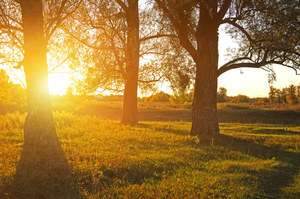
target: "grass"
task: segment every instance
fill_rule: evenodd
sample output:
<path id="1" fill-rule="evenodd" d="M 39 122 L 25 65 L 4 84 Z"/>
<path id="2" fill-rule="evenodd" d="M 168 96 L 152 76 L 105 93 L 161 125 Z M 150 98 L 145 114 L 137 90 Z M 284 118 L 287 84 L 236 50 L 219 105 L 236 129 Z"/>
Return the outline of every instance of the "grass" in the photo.
<path id="1" fill-rule="evenodd" d="M 87 115 L 64 112 L 55 112 L 55 119 L 58 135 L 69 162 L 73 170 L 74 187 L 79 190 L 82 198 L 300 198 L 300 150 L 300 130 L 299 119 L 290 117 L 286 125 L 276 119 L 270 124 L 263 116 L 270 111 L 263 111 L 263 115 L 255 115 L 259 123 L 249 122 L 238 123 L 233 119 L 227 118 L 228 122 L 220 122 L 221 135 L 213 140 L 207 140 L 189 136 L 190 122 L 186 117 L 190 114 L 185 110 L 171 110 L 150 108 L 141 110 L 141 116 L 143 120 L 139 126 L 133 127 L 120 125 L 116 119 L 109 119 L 97 114 Z M 8 198 L 23 142 L 23 129 L 25 115 L 17 113 L 0 114 L 0 198 Z M 106 107 L 107 114 L 113 116 L 119 108 L 112 104 L 110 107 Z M 242 118 L 247 118 L 251 110 L 245 109 L 238 109 L 238 114 L 245 114 Z"/>

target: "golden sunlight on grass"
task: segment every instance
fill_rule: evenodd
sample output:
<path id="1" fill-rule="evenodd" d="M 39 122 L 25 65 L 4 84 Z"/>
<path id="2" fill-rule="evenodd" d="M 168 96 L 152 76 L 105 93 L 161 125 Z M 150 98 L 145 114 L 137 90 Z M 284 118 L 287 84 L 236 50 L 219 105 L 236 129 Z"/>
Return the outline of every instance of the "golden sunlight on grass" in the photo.
<path id="1" fill-rule="evenodd" d="M 142 121 L 140 125 L 135 127 L 120 125 L 117 120 L 104 120 L 97 116 L 87 115 L 80 115 L 69 112 L 55 112 L 54 116 L 58 135 L 69 163 L 73 171 L 73 186 L 80 192 L 81 198 L 236 198 L 299 198 L 299 129 L 299 125 L 243 123 L 220 123 L 221 135 L 212 141 L 189 136 L 190 122 L 158 121 Z M 23 142 L 22 130 L 24 125 L 25 115 L 16 112 L 0 115 L 0 198 L 5 198 L 9 192 L 17 164 L 17 160 L 21 152 L 20 148 Z M 161 114 L 163 110 L 158 110 Z"/>

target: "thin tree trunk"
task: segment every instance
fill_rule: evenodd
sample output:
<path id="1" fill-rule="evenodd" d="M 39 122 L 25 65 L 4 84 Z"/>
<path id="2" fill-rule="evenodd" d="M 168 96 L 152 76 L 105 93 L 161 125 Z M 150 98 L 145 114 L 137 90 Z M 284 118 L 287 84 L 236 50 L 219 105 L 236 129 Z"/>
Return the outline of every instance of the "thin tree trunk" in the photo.
<path id="1" fill-rule="evenodd" d="M 200 56 L 196 59 L 196 72 L 195 87 L 193 104 L 192 117 L 192 122 L 191 135 L 204 136 L 211 137 L 219 133 L 219 128 L 217 116 L 217 81 L 218 59 L 218 26 L 211 13 L 215 13 L 212 10 L 217 8 L 217 4 L 212 5 L 212 9 L 209 14 L 207 7 L 202 5 L 201 7 L 199 25 L 197 33 L 198 55 Z"/>
<path id="2" fill-rule="evenodd" d="M 70 190 L 69 182 L 71 173 L 57 136 L 53 117 L 48 88 L 48 70 L 46 54 L 46 46 L 43 29 L 42 0 L 20 0 L 21 4 L 24 36 L 24 49 L 25 53 L 24 60 L 24 68 L 26 77 L 27 89 L 27 104 L 28 113 L 25 121 L 24 134 L 24 141 L 23 150 L 20 158 L 15 177 L 14 192 L 15 198 L 54 198 L 58 196 L 64 197 L 66 192 Z"/>
<path id="3" fill-rule="evenodd" d="M 127 32 L 127 38 L 126 61 L 126 68 L 125 87 L 123 103 L 123 111 L 121 123 L 126 124 L 132 125 L 137 125 L 138 123 L 137 99 L 138 83 L 139 56 L 139 21 L 138 4 L 138 0 L 128 0 L 128 9 L 126 13 L 127 27 L 128 27 Z"/>

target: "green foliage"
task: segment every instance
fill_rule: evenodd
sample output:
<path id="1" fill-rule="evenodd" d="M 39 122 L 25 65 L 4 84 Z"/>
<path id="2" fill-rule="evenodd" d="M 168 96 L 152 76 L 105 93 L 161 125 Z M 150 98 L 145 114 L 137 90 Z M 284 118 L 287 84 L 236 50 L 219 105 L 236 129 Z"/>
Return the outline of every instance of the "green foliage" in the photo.
<path id="1" fill-rule="evenodd" d="M 272 86 L 270 86 L 269 91 L 270 89 L 269 94 L 269 101 L 272 103 L 276 102 L 276 88 L 275 88 Z"/>
<path id="2" fill-rule="evenodd" d="M 191 98 L 192 93 L 186 93 L 176 94 L 177 93 L 173 94 L 170 98 L 170 102 L 174 104 L 183 104 L 183 105 L 190 101 L 191 101 L 192 96 Z"/>
<path id="3" fill-rule="evenodd" d="M 273 103 L 278 103 L 287 104 L 285 103 L 292 104 L 296 104 L 300 102 L 299 100 L 300 98 L 300 86 L 298 86 L 290 85 L 289 87 L 281 89 L 277 89 L 271 86 L 270 88 L 269 97 L 269 101 Z"/>
<path id="4" fill-rule="evenodd" d="M 10 94 L 11 87 L 11 83 L 9 81 L 9 77 L 6 72 L 5 70 L 1 69 L 0 72 L 0 103 L 4 103 L 10 101 L 11 99 L 11 92 Z"/>
<path id="5" fill-rule="evenodd" d="M 255 100 L 255 103 L 262 104 L 268 103 L 269 101 L 269 99 L 265 97 L 261 97 L 253 99 Z"/>
<path id="6" fill-rule="evenodd" d="M 190 122 L 142 122 L 140 126 L 132 127 L 120 125 L 118 121 L 105 120 L 89 115 L 81 116 L 68 113 L 55 113 L 55 121 L 59 137 L 69 162 L 73 170 L 73 187 L 79 190 L 82 198 L 297 198 L 299 194 L 299 152 L 300 130 L 299 126 L 287 125 L 253 124 L 221 123 L 220 127 L 222 135 L 212 140 L 207 140 L 189 136 Z M 25 116 L 17 113 L 0 115 L 0 158 L 0 198 L 9 198 L 9 193 L 20 154 L 23 141 L 23 128 Z"/>
<path id="7" fill-rule="evenodd" d="M 296 93 L 296 87 L 294 85 L 290 85 L 287 89 L 286 87 L 287 93 L 286 99 L 288 104 L 294 104 L 298 103 Z"/>
<path id="8" fill-rule="evenodd" d="M 146 98 L 145 97 L 145 102 L 169 102 L 170 95 L 162 91 L 161 91 L 157 93 Z"/>
<path id="9" fill-rule="evenodd" d="M 220 87 L 217 93 L 217 102 L 228 102 L 227 89 L 223 87 Z"/>
<path id="10" fill-rule="evenodd" d="M 244 95 L 238 95 L 234 97 L 231 97 L 231 102 L 236 103 L 246 103 L 250 102 L 250 98 L 248 96 Z"/>
<path id="11" fill-rule="evenodd" d="M 0 106 L 5 104 L 8 105 L 17 104 L 22 105 L 25 103 L 26 99 L 26 94 L 25 89 L 24 89 L 18 84 L 13 84 L 13 83 L 9 81 L 9 77 L 5 70 L 1 69 L 0 70 Z"/>
<path id="12" fill-rule="evenodd" d="M 296 94 L 297 100 L 300 104 L 300 83 L 297 87 L 297 93 Z"/>

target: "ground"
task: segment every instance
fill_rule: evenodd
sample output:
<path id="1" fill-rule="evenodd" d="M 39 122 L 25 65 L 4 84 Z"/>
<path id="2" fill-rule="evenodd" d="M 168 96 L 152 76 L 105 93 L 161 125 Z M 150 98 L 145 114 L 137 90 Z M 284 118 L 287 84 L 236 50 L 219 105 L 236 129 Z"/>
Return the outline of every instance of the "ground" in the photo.
<path id="1" fill-rule="evenodd" d="M 219 115 L 221 135 L 212 140 L 189 136 L 190 123 L 190 110 L 179 106 L 156 104 L 140 106 L 140 123 L 137 127 L 122 126 L 118 120 L 120 116 L 120 107 L 118 103 L 100 103 L 95 102 L 63 112 L 56 105 L 55 119 L 58 135 L 69 162 L 73 170 L 73 187 L 79 191 L 82 198 L 300 198 L 300 150 L 300 112 L 296 110 L 255 107 L 248 105 L 241 105 L 223 104 L 219 105 Z M 23 140 L 23 129 L 25 114 L 16 112 L 0 115 L 0 198 L 9 198 L 13 178 L 21 151 Z"/>

